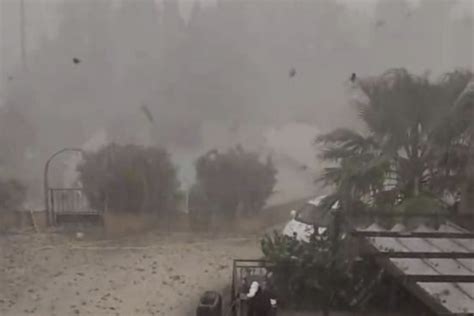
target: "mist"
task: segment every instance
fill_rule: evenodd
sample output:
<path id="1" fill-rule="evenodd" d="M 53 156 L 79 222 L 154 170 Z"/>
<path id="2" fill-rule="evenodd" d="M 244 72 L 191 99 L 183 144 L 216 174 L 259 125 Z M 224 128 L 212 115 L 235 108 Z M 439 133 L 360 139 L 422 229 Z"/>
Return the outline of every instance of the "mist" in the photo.
<path id="1" fill-rule="evenodd" d="M 329 0 L 260 1 L 244 0 L 219 0 L 211 2 L 188 1 L 186 8 L 172 0 L 98 1 L 26 1 L 28 11 L 26 59 L 22 61 L 18 25 L 18 2 L 2 0 L 2 73 L 0 95 L 0 142 L 3 151 L 0 155 L 0 175 L 19 178 L 29 184 L 30 201 L 40 201 L 43 164 L 52 153 L 64 147 L 82 147 L 93 150 L 105 142 L 134 143 L 167 147 L 180 171 L 180 180 L 185 188 L 193 182 L 193 160 L 211 148 L 225 148 L 239 143 L 264 155 L 273 154 L 280 174 L 276 192 L 283 192 L 284 199 L 309 194 L 314 190 L 312 183 L 319 169 L 315 149 L 311 143 L 316 134 L 338 126 L 358 127 L 357 114 L 349 102 L 353 93 L 349 79 L 352 73 L 362 76 L 376 75 L 392 67 L 403 67 L 417 74 L 428 72 L 436 75 L 454 68 L 474 68 L 474 2 L 430 0 L 412 1 L 390 0 L 355 6 Z M 63 167 L 69 174 L 73 165 Z M 144 113 L 143 108 L 149 109 L 151 117 Z M 59 181 L 64 181 L 63 169 Z"/>

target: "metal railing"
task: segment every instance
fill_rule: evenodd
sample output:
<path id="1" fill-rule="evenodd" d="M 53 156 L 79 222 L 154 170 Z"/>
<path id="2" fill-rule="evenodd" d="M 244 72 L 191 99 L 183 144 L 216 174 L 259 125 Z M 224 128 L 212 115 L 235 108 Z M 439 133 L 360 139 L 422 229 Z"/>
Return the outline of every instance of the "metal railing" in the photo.
<path id="1" fill-rule="evenodd" d="M 234 316 L 242 316 L 246 315 L 246 310 L 245 301 L 240 300 L 241 294 L 247 293 L 247 288 L 254 280 L 260 283 L 268 277 L 269 269 L 273 265 L 269 262 L 264 260 L 254 259 L 237 259 L 233 261 L 231 297 L 231 301 L 234 302 L 231 307 L 231 314 Z"/>
<path id="2" fill-rule="evenodd" d="M 49 203 L 52 213 L 55 218 L 59 215 L 99 215 L 99 212 L 91 208 L 85 195 L 82 188 L 49 188 Z"/>

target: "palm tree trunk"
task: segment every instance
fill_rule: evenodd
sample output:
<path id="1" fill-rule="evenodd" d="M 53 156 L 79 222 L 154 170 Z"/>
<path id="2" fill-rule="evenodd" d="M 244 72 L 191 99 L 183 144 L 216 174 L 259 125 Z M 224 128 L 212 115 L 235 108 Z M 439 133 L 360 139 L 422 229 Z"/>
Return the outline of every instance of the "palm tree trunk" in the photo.
<path id="1" fill-rule="evenodd" d="M 420 178 L 417 176 L 414 177 L 413 192 L 413 196 L 416 197 L 419 195 L 420 191 Z"/>
<path id="2" fill-rule="evenodd" d="M 470 205 L 469 190 L 470 192 L 469 187 L 467 182 L 465 182 L 465 183 L 461 185 L 460 191 L 460 200 L 458 212 L 461 214 L 468 214 L 470 211 Z"/>

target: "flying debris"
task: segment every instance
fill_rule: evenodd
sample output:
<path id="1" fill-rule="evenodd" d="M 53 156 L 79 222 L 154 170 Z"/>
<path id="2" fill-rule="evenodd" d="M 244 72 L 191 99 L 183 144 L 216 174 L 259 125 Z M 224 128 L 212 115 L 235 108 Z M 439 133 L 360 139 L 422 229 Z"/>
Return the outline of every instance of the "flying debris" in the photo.
<path id="1" fill-rule="evenodd" d="M 357 78 L 357 77 L 356 73 L 352 73 L 351 78 L 350 76 L 350 81 L 353 82 L 355 82 Z"/>
<path id="2" fill-rule="evenodd" d="M 148 107 L 146 105 L 142 105 L 141 108 L 141 109 L 149 121 L 152 123 L 154 122 L 154 119 L 152 114 Z"/>
<path id="3" fill-rule="evenodd" d="M 293 68 L 291 68 L 289 72 L 289 77 L 291 78 L 295 77 L 296 73 L 296 70 Z"/>
<path id="4" fill-rule="evenodd" d="M 73 63 L 76 64 L 82 63 L 80 62 L 82 61 L 78 58 L 74 57 L 73 59 Z"/>
<path id="5" fill-rule="evenodd" d="M 378 28 L 382 27 L 386 25 L 386 22 L 383 20 L 377 20 L 375 24 L 375 27 Z"/>

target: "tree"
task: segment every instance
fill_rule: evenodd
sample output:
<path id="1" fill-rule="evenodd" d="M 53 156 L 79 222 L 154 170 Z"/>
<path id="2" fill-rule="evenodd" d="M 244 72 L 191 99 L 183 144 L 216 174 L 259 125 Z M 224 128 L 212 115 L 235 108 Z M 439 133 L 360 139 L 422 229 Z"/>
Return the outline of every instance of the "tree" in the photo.
<path id="1" fill-rule="evenodd" d="M 329 200 L 339 199 L 343 208 L 353 205 L 355 201 L 360 199 L 365 196 L 374 196 L 383 191 L 384 183 L 384 179 L 389 169 L 389 164 L 386 159 L 381 158 L 381 152 L 377 143 L 370 137 L 366 137 L 356 132 L 346 129 L 337 129 L 330 133 L 318 137 L 316 141 L 329 146 L 322 151 L 320 156 L 323 160 L 336 161 L 337 165 L 325 168 L 321 180 L 327 185 L 336 185 L 337 191 Z"/>
<path id="2" fill-rule="evenodd" d="M 340 309 L 346 300 L 343 294 L 350 287 L 352 280 L 351 272 L 352 260 L 347 250 L 348 243 L 343 240 L 339 234 L 334 235 L 333 226 L 330 233 L 319 235 L 314 232 L 308 242 L 300 241 L 293 237 L 285 236 L 275 231 L 273 236 L 267 235 L 261 240 L 261 247 L 265 260 L 271 263 L 270 268 L 278 295 L 286 300 L 286 304 L 304 309 L 321 308 L 324 315 L 329 315 L 330 307 L 336 305 Z"/>
<path id="3" fill-rule="evenodd" d="M 463 167 L 459 164 L 456 172 L 446 161 L 446 157 L 456 152 L 455 147 L 464 138 L 467 131 L 472 124 L 472 117 L 459 116 L 460 98 L 464 95 L 463 102 L 472 103 L 472 94 L 465 93 L 466 88 L 473 77 L 472 73 L 465 71 L 457 71 L 444 75 L 440 80 L 433 82 L 426 76 L 416 76 L 403 69 L 392 69 L 378 77 L 361 79 L 356 82 L 356 86 L 365 96 L 356 102 L 361 117 L 367 130 L 365 134 L 346 129 L 338 129 L 318 137 L 316 142 L 325 146 L 320 157 L 324 160 L 335 162 L 337 166 L 327 168 L 322 178 L 327 183 L 336 185 L 338 194 L 348 201 L 369 197 L 392 205 L 399 199 L 407 199 L 436 194 L 439 196 L 449 188 L 440 180 L 442 175 L 461 176 Z M 467 162 L 466 158 L 456 156 L 462 161 Z"/>
<path id="4" fill-rule="evenodd" d="M 472 212 L 472 207 L 474 204 L 472 197 L 474 190 L 474 163 L 473 159 L 474 151 L 474 119 L 474 77 L 472 73 L 467 71 L 458 71 L 446 75 L 444 81 L 448 83 L 445 94 L 447 98 L 454 99 L 454 105 L 448 116 L 446 117 L 444 126 L 436 135 L 436 143 L 439 149 L 437 163 L 437 171 L 434 175 L 433 184 L 433 188 L 443 191 L 448 192 L 452 195 L 459 194 L 461 199 L 461 212 Z"/>
<path id="5" fill-rule="evenodd" d="M 242 147 L 238 146 L 222 154 L 216 150 L 212 150 L 196 160 L 196 170 L 197 182 L 203 191 L 210 204 L 209 207 L 222 215 L 229 217 L 234 217 L 239 211 L 246 215 L 251 215 L 257 213 L 264 205 L 269 196 L 272 194 L 274 186 L 276 182 L 276 170 L 270 158 L 269 157 L 265 163 L 261 162 L 257 154 L 252 152 L 247 152 Z"/>
<path id="6" fill-rule="evenodd" d="M 15 211 L 19 209 L 25 201 L 26 195 L 26 187 L 18 181 L 14 180 L 0 180 L 0 211 Z"/>
<path id="7" fill-rule="evenodd" d="M 78 166 L 79 175 L 86 194 L 92 207 L 101 210 L 121 211 L 134 213 L 143 212 L 165 213 L 174 210 L 176 206 L 177 189 L 179 185 L 176 175 L 176 171 L 167 152 L 163 149 L 152 147 L 145 147 L 137 145 L 125 145 L 109 144 L 96 152 L 86 153 L 82 164 Z"/>

